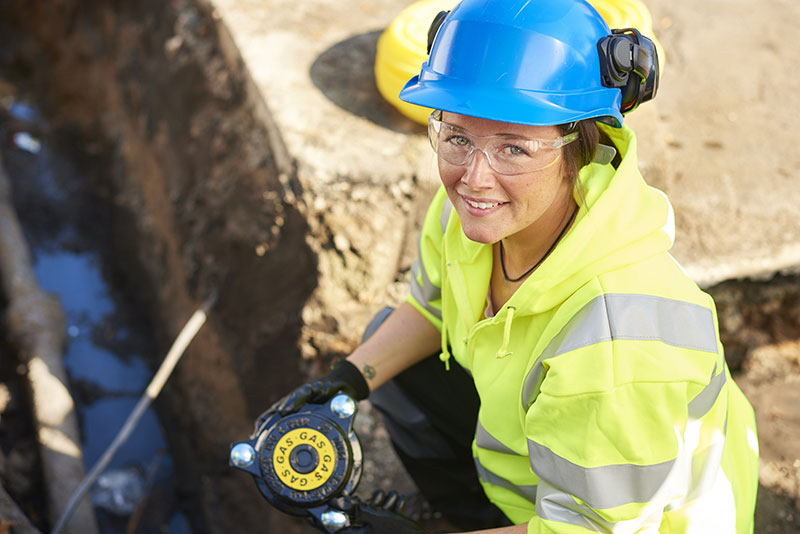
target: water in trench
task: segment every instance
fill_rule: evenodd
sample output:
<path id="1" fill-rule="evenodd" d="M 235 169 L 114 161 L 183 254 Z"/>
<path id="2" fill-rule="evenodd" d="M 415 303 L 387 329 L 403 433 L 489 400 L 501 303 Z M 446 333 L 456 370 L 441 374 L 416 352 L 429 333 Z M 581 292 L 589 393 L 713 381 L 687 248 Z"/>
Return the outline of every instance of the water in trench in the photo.
<path id="1" fill-rule="evenodd" d="M 87 471 L 96 463 L 133 409 L 153 374 L 144 357 L 153 358 L 147 325 L 113 262 L 113 249 L 109 229 L 112 221 L 102 198 L 103 157 L 96 146 L 86 145 L 61 128 L 53 128 L 32 104 L 6 97 L 0 106 L 0 135 L 3 159 L 13 190 L 14 203 L 30 248 L 38 281 L 44 290 L 58 295 L 65 313 L 67 340 L 64 358 L 81 425 L 84 460 Z M 151 406 L 92 490 L 92 496 L 102 534 L 143 532 L 190 533 L 187 517 L 180 511 L 180 503 L 173 482 L 173 465 L 160 421 Z"/>

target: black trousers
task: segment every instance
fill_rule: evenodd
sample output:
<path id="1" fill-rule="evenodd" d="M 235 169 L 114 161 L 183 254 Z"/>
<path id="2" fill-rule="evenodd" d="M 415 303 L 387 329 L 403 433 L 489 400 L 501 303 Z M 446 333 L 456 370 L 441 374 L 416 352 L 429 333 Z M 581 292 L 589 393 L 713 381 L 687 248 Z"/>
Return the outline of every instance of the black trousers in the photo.
<path id="1" fill-rule="evenodd" d="M 471 444 L 475 430 L 480 402 L 472 379 L 466 371 L 454 361 L 450 360 L 450 371 L 446 370 L 436 353 L 409 368 L 370 394 L 370 401 L 383 415 L 384 423 L 397 455 L 423 495 L 435 511 L 440 513 L 453 524 L 466 530 L 473 530 L 512 525 L 502 512 L 488 500 L 479 482 L 472 455 Z M 364 339 L 368 338 L 393 310 L 385 307 L 371 322 L 364 335 Z"/>

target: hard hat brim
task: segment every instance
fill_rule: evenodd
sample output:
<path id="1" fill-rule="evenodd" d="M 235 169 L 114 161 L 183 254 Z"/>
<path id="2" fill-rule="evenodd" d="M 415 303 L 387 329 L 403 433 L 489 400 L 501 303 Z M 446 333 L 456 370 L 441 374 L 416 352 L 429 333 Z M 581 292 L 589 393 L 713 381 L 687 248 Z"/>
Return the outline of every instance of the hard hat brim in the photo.
<path id="1" fill-rule="evenodd" d="M 510 92 L 507 88 L 494 90 L 490 87 L 476 87 L 438 76 L 427 68 L 427 64 L 422 64 L 423 81 L 418 74 L 410 79 L 399 93 L 399 98 L 408 103 L 458 114 L 505 122 L 538 126 L 559 125 L 592 118 L 615 127 L 622 127 L 622 116 L 619 110 L 622 94 L 616 89 L 602 88 L 577 94 L 534 91 L 519 89 Z M 570 105 L 574 99 L 578 105 Z M 614 103 L 610 108 L 608 102 Z"/>

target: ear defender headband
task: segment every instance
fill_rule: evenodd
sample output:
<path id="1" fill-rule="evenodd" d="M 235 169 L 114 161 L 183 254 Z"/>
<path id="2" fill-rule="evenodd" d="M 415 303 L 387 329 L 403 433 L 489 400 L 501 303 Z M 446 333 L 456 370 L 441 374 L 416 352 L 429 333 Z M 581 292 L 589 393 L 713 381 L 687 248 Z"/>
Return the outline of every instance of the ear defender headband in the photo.
<path id="1" fill-rule="evenodd" d="M 427 53 L 430 54 L 434 40 L 440 28 L 450 11 L 440 11 L 434 18 L 429 28 L 427 36 Z"/>
<path id="2" fill-rule="evenodd" d="M 621 113 L 626 114 L 635 109 L 642 103 L 653 99 L 656 95 L 659 82 L 659 64 L 657 50 L 653 42 L 634 28 L 613 29 L 611 34 L 600 39 L 597 45 L 599 55 L 603 87 L 619 88 L 622 92 Z M 434 18 L 429 28 L 427 38 L 427 53 L 430 54 L 435 38 L 450 11 L 441 11 Z"/>

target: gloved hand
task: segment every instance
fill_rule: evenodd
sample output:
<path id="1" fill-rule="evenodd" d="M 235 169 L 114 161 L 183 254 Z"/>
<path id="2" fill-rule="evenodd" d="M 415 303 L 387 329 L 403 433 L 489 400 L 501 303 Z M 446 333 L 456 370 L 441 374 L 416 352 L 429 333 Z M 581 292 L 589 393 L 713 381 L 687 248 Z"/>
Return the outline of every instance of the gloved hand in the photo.
<path id="1" fill-rule="evenodd" d="M 336 362 L 328 373 L 297 388 L 275 403 L 260 416 L 256 422 L 253 437 L 257 435 L 266 421 L 276 415 L 282 417 L 296 412 L 305 405 L 309 403 L 324 403 L 339 392 L 345 393 L 357 401 L 366 399 L 369 394 L 369 387 L 365 379 L 356 366 L 347 360 L 342 359 Z"/>
<path id="2" fill-rule="evenodd" d="M 338 497 L 328 504 L 346 513 L 350 519 L 350 526 L 337 531 L 336 534 L 436 534 L 435 531 L 427 530 L 417 523 L 401 514 L 404 503 L 403 499 L 394 491 L 388 493 L 378 490 L 367 503 L 354 496 L 350 497 Z"/>

